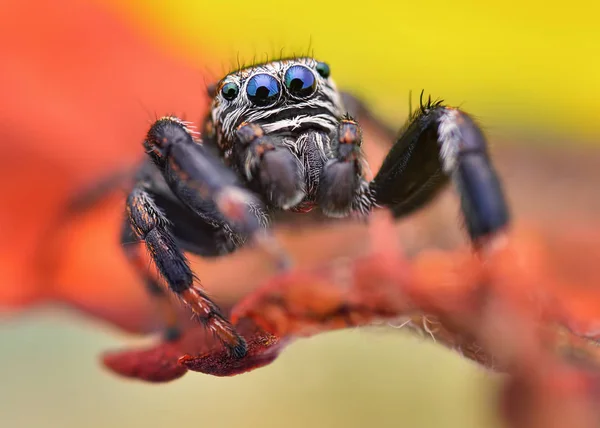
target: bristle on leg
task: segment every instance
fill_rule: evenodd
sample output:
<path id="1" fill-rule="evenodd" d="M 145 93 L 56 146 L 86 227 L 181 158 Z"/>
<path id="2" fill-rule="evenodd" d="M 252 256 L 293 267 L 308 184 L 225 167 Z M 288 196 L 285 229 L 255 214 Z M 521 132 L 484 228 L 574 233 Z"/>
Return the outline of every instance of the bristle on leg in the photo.
<path id="1" fill-rule="evenodd" d="M 192 287 L 180 294 L 182 299 L 192 310 L 197 319 L 221 341 L 235 358 L 242 358 L 246 355 L 247 349 L 245 340 L 238 334 L 230 322 L 223 316 L 218 308 L 208 297 L 205 292 L 196 287 Z"/>

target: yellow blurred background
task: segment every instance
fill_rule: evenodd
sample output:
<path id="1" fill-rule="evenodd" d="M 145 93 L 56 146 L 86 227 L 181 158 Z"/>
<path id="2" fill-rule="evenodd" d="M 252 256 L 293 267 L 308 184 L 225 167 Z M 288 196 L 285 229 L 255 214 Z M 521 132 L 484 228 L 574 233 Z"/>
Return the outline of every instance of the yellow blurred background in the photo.
<path id="1" fill-rule="evenodd" d="M 600 24 L 600 7 L 596 2 L 508 1 L 490 3 L 471 1 L 344 2 L 307 0 L 294 2 L 258 1 L 110 1 L 101 5 L 168 53 L 203 69 L 205 56 L 216 59 L 215 78 L 236 64 L 238 56 L 243 62 L 274 55 L 305 52 L 311 47 L 317 57 L 329 63 L 338 85 L 362 96 L 381 115 L 397 125 L 407 116 L 409 90 L 415 106 L 421 89 L 473 113 L 483 123 L 493 143 L 521 142 L 561 145 L 600 143 Z M 96 357 L 106 349 L 123 346 L 125 336 L 67 310 L 29 313 L 0 324 L 0 428 L 143 427 L 190 426 L 215 427 L 449 427 L 476 428 L 500 426 L 493 403 L 497 378 L 443 348 L 395 330 L 356 330 L 325 334 L 293 344 L 270 366 L 245 375 L 223 379 L 192 373 L 173 383 L 156 386 L 120 379 L 102 369 Z"/>
<path id="2" fill-rule="evenodd" d="M 335 1 L 307 0 L 294 2 L 230 0 L 226 2 L 186 1 L 169 2 L 150 0 L 145 2 L 113 2 L 114 7 L 125 13 L 147 35 L 174 53 L 194 59 L 194 52 L 200 49 L 221 60 L 222 68 L 216 70 L 215 76 L 234 67 L 238 58 L 246 62 L 279 54 L 282 48 L 285 54 L 312 52 L 332 66 L 332 75 L 341 87 L 351 89 L 362 96 L 382 115 L 395 123 L 404 120 L 408 107 L 408 93 L 412 90 L 414 106 L 421 89 L 475 114 L 493 135 L 510 135 L 518 131 L 537 136 L 539 142 L 576 141 L 596 142 L 600 140 L 600 57 L 598 53 L 600 42 L 600 4 L 591 0 L 564 2 L 539 0 L 488 2 L 462 0 L 448 1 Z"/>

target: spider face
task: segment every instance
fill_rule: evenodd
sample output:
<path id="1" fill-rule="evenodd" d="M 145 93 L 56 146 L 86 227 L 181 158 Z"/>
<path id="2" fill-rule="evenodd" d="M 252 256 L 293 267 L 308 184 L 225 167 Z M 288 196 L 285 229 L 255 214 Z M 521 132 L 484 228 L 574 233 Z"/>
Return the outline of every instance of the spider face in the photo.
<path id="1" fill-rule="evenodd" d="M 334 82 L 331 78 L 328 65 L 311 58 L 297 58 L 275 61 L 242 69 L 229 74 L 218 83 L 211 107 L 211 117 L 217 136 L 219 146 L 226 150 L 234 146 L 235 132 L 242 123 L 253 123 L 260 124 L 266 133 L 292 133 L 296 135 L 305 130 L 313 130 L 329 133 L 335 130 L 339 118 L 343 113 L 343 107 Z"/>
<path id="2" fill-rule="evenodd" d="M 311 58 L 295 58 L 275 61 L 239 70 L 229 74 L 217 84 L 212 102 L 210 119 L 215 141 L 226 163 L 239 171 L 244 178 L 262 192 L 269 205 L 285 210 L 306 211 L 317 205 L 322 172 L 328 161 L 334 157 L 337 145 L 335 138 L 344 110 L 340 96 L 330 75 L 329 65 Z M 339 210 L 325 210 L 330 215 L 347 215 L 351 204 L 348 188 Z M 248 136 L 263 137 L 262 142 L 248 149 L 246 140 L 240 137 L 240 132 L 244 132 Z M 350 179 L 353 183 L 359 179 L 360 170 L 349 168 L 345 175 L 353 175 Z M 240 127 L 256 126 L 254 131 L 240 131 Z"/>

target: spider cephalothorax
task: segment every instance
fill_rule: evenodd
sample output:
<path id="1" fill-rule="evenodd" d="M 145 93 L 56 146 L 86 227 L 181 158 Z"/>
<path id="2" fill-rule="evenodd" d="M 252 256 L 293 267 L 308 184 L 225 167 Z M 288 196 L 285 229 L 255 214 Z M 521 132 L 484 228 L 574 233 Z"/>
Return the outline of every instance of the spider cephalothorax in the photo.
<path id="1" fill-rule="evenodd" d="M 305 212 L 317 205 L 329 216 L 346 216 L 352 212 L 366 214 L 372 205 L 367 183 L 362 176 L 364 159 L 360 148 L 361 140 L 360 129 L 350 117 L 346 117 L 341 97 L 330 75 L 329 65 L 311 58 L 294 58 L 274 61 L 241 69 L 229 74 L 217 84 L 214 90 L 208 122 L 205 126 L 226 163 L 244 178 L 252 189 L 262 194 L 268 206 L 288 210 Z"/>
<path id="2" fill-rule="evenodd" d="M 330 75 L 329 65 L 310 58 L 297 58 L 280 60 L 241 69 L 229 74 L 216 85 L 211 106 L 211 118 L 215 127 L 220 147 L 227 151 L 234 145 L 236 129 L 243 123 L 254 123 L 262 125 L 267 134 L 286 131 L 296 134 L 304 130 L 317 130 L 327 133 L 334 133 L 339 118 L 345 113 L 339 93 Z"/>
<path id="3" fill-rule="evenodd" d="M 291 58 L 243 68 L 224 77 L 213 90 L 211 109 L 200 139 L 187 124 L 174 117 L 163 117 L 152 125 L 143 144 L 148 157 L 138 172 L 135 185 L 127 200 L 127 216 L 122 235 L 123 243 L 138 239 L 139 245 L 124 245 L 127 257 L 141 273 L 151 293 L 164 299 L 163 289 L 141 262 L 145 245 L 170 290 L 179 296 L 204 325 L 218 336 L 235 357 L 241 357 L 247 352 L 244 340 L 197 283 L 183 252 L 187 251 L 206 257 L 220 256 L 231 252 L 250 241 L 269 251 L 283 265 L 287 264 L 284 254 L 267 232 L 276 210 L 307 211 L 316 207 L 332 217 L 356 214 L 366 219 L 375 206 L 389 209 L 398 218 L 426 205 L 450 180 L 459 194 L 466 229 L 475 244 L 504 228 L 508 222 L 508 212 L 500 185 L 488 154 L 484 135 L 471 117 L 462 111 L 439 102 L 422 102 L 395 139 L 380 169 L 370 183 L 363 175 L 365 160 L 361 149 L 362 133 L 356 118 L 380 130 L 379 135 L 390 135 L 357 99 L 337 91 L 326 64 L 311 58 Z M 173 316 L 167 322 L 169 337 L 178 336 Z"/>

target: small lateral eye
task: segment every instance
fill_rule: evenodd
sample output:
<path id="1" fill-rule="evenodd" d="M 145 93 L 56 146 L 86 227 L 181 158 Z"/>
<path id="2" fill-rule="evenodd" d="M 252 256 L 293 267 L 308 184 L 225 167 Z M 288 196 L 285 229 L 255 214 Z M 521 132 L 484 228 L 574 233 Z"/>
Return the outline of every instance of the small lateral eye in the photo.
<path id="1" fill-rule="evenodd" d="M 316 66 L 316 70 L 319 74 L 320 76 L 324 78 L 328 78 L 329 77 L 331 72 L 330 68 L 328 64 L 323 62 L 318 62 Z"/>
<path id="2" fill-rule="evenodd" d="M 284 79 L 285 85 L 291 95 L 302 98 L 308 97 L 313 94 L 316 88 L 316 80 L 312 71 L 306 67 L 301 65 L 293 65 L 286 71 Z"/>
<path id="3" fill-rule="evenodd" d="M 253 76 L 249 79 L 246 90 L 249 100 L 254 104 L 258 106 L 267 106 L 273 104 L 278 100 L 280 93 L 280 85 L 276 78 L 268 74 L 261 73 Z"/>
<path id="4" fill-rule="evenodd" d="M 224 84 L 221 90 L 221 94 L 226 100 L 230 101 L 236 98 L 239 92 L 239 88 L 238 85 L 232 82 L 231 82 Z"/>

